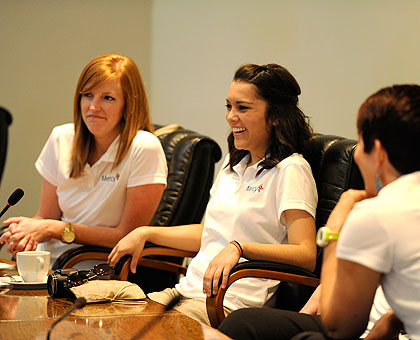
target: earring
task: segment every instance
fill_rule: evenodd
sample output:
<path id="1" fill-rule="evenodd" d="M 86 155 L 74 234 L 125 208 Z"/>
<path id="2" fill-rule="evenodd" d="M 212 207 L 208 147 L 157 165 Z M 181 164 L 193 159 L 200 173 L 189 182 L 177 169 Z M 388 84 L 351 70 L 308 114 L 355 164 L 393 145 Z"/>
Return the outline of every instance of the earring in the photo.
<path id="1" fill-rule="evenodd" d="M 382 184 L 379 177 L 378 173 L 376 171 L 376 176 L 375 183 L 377 191 L 378 193 L 381 190 L 382 186 Z"/>

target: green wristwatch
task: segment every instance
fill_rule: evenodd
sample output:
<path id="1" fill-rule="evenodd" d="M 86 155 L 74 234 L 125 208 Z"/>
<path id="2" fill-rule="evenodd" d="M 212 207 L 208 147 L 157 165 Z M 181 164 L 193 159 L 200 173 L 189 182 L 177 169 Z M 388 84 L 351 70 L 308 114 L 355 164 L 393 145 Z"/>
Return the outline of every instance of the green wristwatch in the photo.
<path id="1" fill-rule="evenodd" d="M 319 247 L 325 247 L 329 242 L 334 240 L 338 240 L 339 234 L 339 232 L 335 232 L 330 230 L 329 228 L 324 226 L 319 229 L 317 233 L 316 242 Z"/>

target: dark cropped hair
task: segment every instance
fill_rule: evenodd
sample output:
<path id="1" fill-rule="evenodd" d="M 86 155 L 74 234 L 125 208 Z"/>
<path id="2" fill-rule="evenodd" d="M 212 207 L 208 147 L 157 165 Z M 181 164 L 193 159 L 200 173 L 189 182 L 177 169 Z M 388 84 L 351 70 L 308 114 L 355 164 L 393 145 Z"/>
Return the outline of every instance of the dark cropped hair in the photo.
<path id="1" fill-rule="evenodd" d="M 367 154 L 372 150 L 375 138 L 379 140 L 388 154 L 389 160 L 396 170 L 402 174 L 406 174 L 420 170 L 420 85 L 395 85 L 395 86 L 384 88 L 369 97 L 361 106 L 358 113 L 357 126 L 358 132 L 362 136 L 364 145 L 364 150 Z"/>
<path id="2" fill-rule="evenodd" d="M 258 171 L 257 175 L 265 169 L 270 169 L 274 167 L 281 161 L 295 152 L 303 154 L 306 149 L 313 134 L 306 115 L 298 108 L 298 97 L 301 92 L 300 87 L 296 80 L 286 68 L 276 64 L 259 65 L 251 64 L 247 64 L 240 67 L 236 72 L 232 81 L 249 83 L 255 86 L 257 96 L 264 100 L 267 104 L 266 119 L 266 123 L 273 122 L 270 134 L 270 141 L 263 160 L 258 165 L 262 168 Z M 233 133 L 228 136 L 228 145 L 230 157 L 229 165 L 231 169 L 243 159 L 250 151 L 245 150 L 239 150 L 235 148 Z"/>

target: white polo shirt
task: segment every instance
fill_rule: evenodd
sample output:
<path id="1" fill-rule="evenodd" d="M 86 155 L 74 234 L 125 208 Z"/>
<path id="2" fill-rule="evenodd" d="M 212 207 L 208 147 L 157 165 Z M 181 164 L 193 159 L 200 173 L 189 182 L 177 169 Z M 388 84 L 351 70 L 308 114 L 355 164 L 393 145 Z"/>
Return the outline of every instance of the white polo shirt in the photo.
<path id="1" fill-rule="evenodd" d="M 167 176 L 167 168 L 166 159 L 160 142 L 153 134 L 145 131 L 138 132 L 122 162 L 114 170 L 112 167 L 117 153 L 120 137 L 118 136 L 102 156 L 92 167 L 86 163 L 83 175 L 76 179 L 69 178 L 72 143 L 74 135 L 74 124 L 66 124 L 54 128 L 35 165 L 38 171 L 44 179 L 57 187 L 58 203 L 63 214 L 61 220 L 81 224 L 109 227 L 115 227 L 119 224 L 124 210 L 127 188 L 148 184 L 157 183 L 166 184 Z M 51 264 L 63 251 L 80 245 L 76 244 L 66 245 L 59 240 L 53 239 L 40 244 L 41 249 L 51 251 Z"/>
<path id="2" fill-rule="evenodd" d="M 234 168 L 232 172 L 229 167 L 223 166 L 219 173 L 211 191 L 212 197 L 207 207 L 200 251 L 189 265 L 187 273 L 176 286 L 177 291 L 184 296 L 192 298 L 205 298 L 203 291 L 203 276 L 211 260 L 232 240 L 255 242 L 266 244 L 288 244 L 287 231 L 283 211 L 290 209 L 305 210 L 315 218 L 317 203 L 317 195 L 316 186 L 310 166 L 306 160 L 299 154 L 293 154 L 282 161 L 275 167 L 269 170 L 265 170 L 256 177 L 258 170 L 257 164 L 247 167 L 249 156 L 245 157 Z M 231 310 L 248 307 L 261 307 L 271 296 L 279 282 L 272 280 L 250 278 L 238 280 L 228 290 L 225 297 L 225 306 Z M 224 164 L 228 162 L 228 156 Z"/>
<path id="3" fill-rule="evenodd" d="M 337 258 L 343 259 L 357 263 L 381 273 L 381 283 L 387 301 L 399 319 L 403 322 L 409 338 L 415 340 L 420 340 L 420 200 L 420 170 L 413 173 L 401 176 L 397 179 L 383 187 L 377 196 L 360 202 L 356 203 L 343 226 L 337 246 Z"/>

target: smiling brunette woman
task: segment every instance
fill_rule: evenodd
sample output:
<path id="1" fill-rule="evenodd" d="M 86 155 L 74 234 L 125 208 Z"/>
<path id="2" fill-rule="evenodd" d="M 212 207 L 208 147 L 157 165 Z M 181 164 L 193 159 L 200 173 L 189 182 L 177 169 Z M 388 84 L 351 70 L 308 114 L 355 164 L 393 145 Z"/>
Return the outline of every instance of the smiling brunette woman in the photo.
<path id="1" fill-rule="evenodd" d="M 8 251 L 13 254 L 23 250 L 35 250 L 40 242 L 39 248 L 51 251 L 52 262 L 64 251 L 79 244 L 86 244 L 112 247 L 124 236 L 136 227 L 149 223 L 155 212 L 166 184 L 167 172 L 166 160 L 160 142 L 152 133 L 148 104 L 143 82 L 137 67 L 130 58 L 116 54 L 106 54 L 93 59 L 82 71 L 76 88 L 74 102 L 74 124 L 66 124 L 54 128 L 36 163 L 36 167 L 43 179 L 39 212 L 32 218 L 22 217 L 12 217 L 3 222 L 11 228 L 0 239 L 1 243 L 8 243 Z M 108 227 L 105 233 L 103 227 Z"/>
<path id="2" fill-rule="evenodd" d="M 300 89 L 298 83 L 286 69 L 275 64 L 261 66 L 248 64 L 242 67 L 236 72 L 226 100 L 227 106 L 226 118 L 232 131 L 228 138 L 229 152 L 213 186 L 204 221 L 200 224 L 168 228 L 146 227 L 137 228 L 120 241 L 109 256 L 110 263 L 114 264 L 125 254 L 132 254 L 131 269 L 134 273 L 145 242 L 149 241 L 155 244 L 198 252 L 188 267 L 187 273 L 175 287 L 147 295 L 152 299 L 166 305 L 174 296 L 181 295 L 180 303 L 174 308 L 203 322 L 209 324 L 206 311 L 206 297 L 217 291 L 220 277 L 222 287 L 226 286 L 228 274 L 235 264 L 250 259 L 257 259 L 283 262 L 313 270 L 316 258 L 315 231 L 314 217 L 317 204 L 316 187 L 309 164 L 301 155 L 312 134 L 305 115 L 297 106 Z M 224 300 L 226 313 L 239 308 L 255 306 L 262 307 L 275 291 L 279 281 L 250 278 L 238 281 L 230 287 Z"/>
<path id="3" fill-rule="evenodd" d="M 354 158 L 361 172 L 365 185 L 365 190 L 349 190 L 343 193 L 337 205 L 331 213 L 324 229 L 339 236 L 333 240 L 318 239 L 324 247 L 321 284 L 300 313 L 290 311 L 265 308 L 257 309 L 244 309 L 236 311 L 223 321 L 219 329 L 233 339 L 250 340 L 308 340 L 359 339 L 369 322 L 367 339 L 420 339 L 420 207 L 420 149 L 418 143 L 420 135 L 420 85 L 395 85 L 380 90 L 367 98 L 360 108 L 357 118 L 358 145 L 354 154 Z M 407 332 L 406 337 L 399 337 L 401 331 Z"/>

